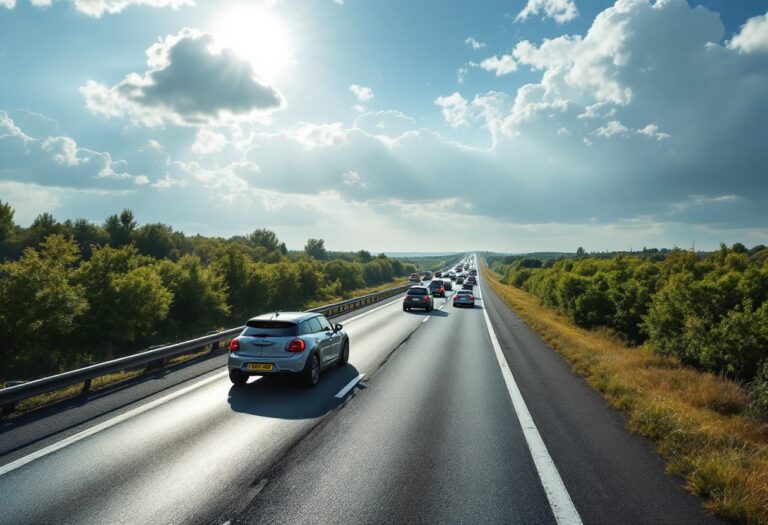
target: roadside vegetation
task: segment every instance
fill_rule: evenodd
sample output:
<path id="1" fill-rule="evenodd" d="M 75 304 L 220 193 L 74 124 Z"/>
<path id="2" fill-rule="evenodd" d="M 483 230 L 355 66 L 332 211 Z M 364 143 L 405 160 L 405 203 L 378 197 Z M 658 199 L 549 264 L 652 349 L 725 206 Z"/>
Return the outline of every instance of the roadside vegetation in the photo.
<path id="1" fill-rule="evenodd" d="M 689 489 L 705 499 L 709 508 L 719 516 L 735 523 L 768 523 L 768 345 L 768 253 L 763 246 L 748 250 L 739 244 L 708 255 L 679 250 L 632 255 L 543 258 L 490 256 L 484 272 L 492 289 L 595 387 L 602 391 L 611 404 L 627 413 L 630 428 L 656 441 L 662 454 L 668 459 L 668 470 L 685 478 Z"/>
<path id="2" fill-rule="evenodd" d="M 357 291 L 393 286 L 431 260 L 404 261 L 364 251 L 343 253 L 326 251 L 323 239 L 309 239 L 303 251 L 291 253 L 270 230 L 256 229 L 251 234 L 227 239 L 185 235 L 164 224 L 138 224 L 130 210 L 110 216 L 100 225 L 84 220 L 58 222 L 49 213 L 41 215 L 26 229 L 13 223 L 13 209 L 0 201 L 0 380 L 32 379 L 135 352 L 154 345 L 189 339 L 223 327 L 236 326 L 251 316 L 272 310 L 300 309 L 361 294 Z"/>

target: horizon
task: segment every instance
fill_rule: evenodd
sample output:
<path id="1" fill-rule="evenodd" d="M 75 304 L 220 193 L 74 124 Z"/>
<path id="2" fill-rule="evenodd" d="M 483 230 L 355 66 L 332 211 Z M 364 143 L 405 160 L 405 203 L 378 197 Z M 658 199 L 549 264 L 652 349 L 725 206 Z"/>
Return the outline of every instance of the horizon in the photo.
<path id="1" fill-rule="evenodd" d="M 100 225 L 110 214 L 131 208 L 140 224 L 161 222 L 189 235 L 229 237 L 270 228 L 293 250 L 310 238 L 322 238 L 333 251 L 444 253 L 446 244 L 461 251 L 521 254 L 552 251 L 568 253 L 582 245 L 588 252 L 638 251 L 638 247 L 694 246 L 704 252 L 739 242 L 750 248 L 768 239 L 768 186 L 763 173 L 768 162 L 768 9 L 763 1 L 533 0 L 442 3 L 438 24 L 430 2 L 417 5 L 401 0 L 377 6 L 352 0 L 238 2 L 177 0 L 103 2 L 0 0 L 0 137 L 0 201 L 14 207 L 16 224 L 26 228 L 39 214 L 49 212 L 59 221 L 83 218 Z"/>

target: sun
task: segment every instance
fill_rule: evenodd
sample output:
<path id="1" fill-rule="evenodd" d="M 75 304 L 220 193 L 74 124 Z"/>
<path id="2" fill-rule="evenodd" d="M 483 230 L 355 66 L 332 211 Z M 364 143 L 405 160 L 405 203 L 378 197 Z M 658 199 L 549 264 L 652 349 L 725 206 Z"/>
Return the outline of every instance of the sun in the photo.
<path id="1" fill-rule="evenodd" d="M 217 46 L 230 49 L 244 59 L 251 63 L 257 76 L 265 81 L 272 82 L 284 74 L 287 66 L 293 63 L 293 54 L 291 38 L 282 20 L 266 7 L 243 5 L 224 14 L 215 27 L 213 31 Z"/>

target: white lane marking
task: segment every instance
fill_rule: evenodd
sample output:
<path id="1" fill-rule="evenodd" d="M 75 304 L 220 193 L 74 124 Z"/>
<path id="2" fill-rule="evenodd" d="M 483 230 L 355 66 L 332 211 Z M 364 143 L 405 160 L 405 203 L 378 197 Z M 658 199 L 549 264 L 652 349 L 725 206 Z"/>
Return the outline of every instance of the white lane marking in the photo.
<path id="1" fill-rule="evenodd" d="M 377 311 L 392 305 L 401 301 L 402 301 L 402 298 L 399 298 L 394 301 L 385 304 L 353 317 L 345 320 L 344 323 L 349 323 L 359 319 Z"/>
<path id="2" fill-rule="evenodd" d="M 222 378 L 227 375 L 229 371 L 224 371 L 158 399 L 124 413 L 55 443 L 0 467 L 0 476 L 4 475 L 25 465 L 93 435 L 139 415 L 199 388 Z"/>
<path id="3" fill-rule="evenodd" d="M 422 322 L 422 324 L 427 322 L 430 318 L 431 317 L 425 317 Z"/>
<path id="4" fill-rule="evenodd" d="M 487 309 L 483 308 L 484 315 L 490 339 L 517 416 L 520 423 L 529 449 L 556 521 L 561 525 L 580 525 L 582 522 L 558 471 L 539 433 L 501 349 L 500 345 L 490 320 Z"/>
<path id="5" fill-rule="evenodd" d="M 350 391 L 364 378 L 365 374 L 364 373 L 357 375 L 357 377 L 353 379 L 343 388 L 335 395 L 336 398 L 341 399 Z"/>

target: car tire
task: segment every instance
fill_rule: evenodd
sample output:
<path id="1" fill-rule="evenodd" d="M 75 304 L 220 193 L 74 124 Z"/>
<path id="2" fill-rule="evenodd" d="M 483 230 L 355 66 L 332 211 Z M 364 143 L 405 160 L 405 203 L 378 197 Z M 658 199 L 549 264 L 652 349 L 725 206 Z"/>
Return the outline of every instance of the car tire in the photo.
<path id="1" fill-rule="evenodd" d="M 236 369 L 231 369 L 233 370 L 229 370 L 229 377 L 231 382 L 235 385 L 243 385 L 248 381 L 248 376 L 241 371 Z"/>
<path id="2" fill-rule="evenodd" d="M 320 372 L 320 361 L 317 353 L 313 353 L 309 358 L 302 374 L 302 381 L 305 387 L 312 388 L 318 384 Z"/>
<path id="3" fill-rule="evenodd" d="M 344 341 L 337 364 L 339 367 L 343 367 L 347 365 L 349 360 L 349 341 Z"/>

